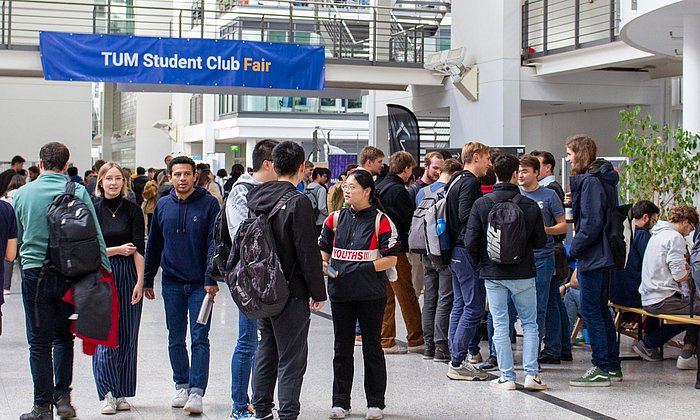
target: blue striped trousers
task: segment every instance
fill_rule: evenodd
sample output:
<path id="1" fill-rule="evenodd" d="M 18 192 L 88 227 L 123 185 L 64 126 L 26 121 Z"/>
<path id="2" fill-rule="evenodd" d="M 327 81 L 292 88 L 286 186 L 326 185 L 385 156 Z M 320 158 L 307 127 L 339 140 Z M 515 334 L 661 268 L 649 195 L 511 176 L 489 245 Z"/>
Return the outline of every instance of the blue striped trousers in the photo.
<path id="1" fill-rule="evenodd" d="M 93 359 L 93 372 L 99 397 L 102 401 L 107 393 L 111 392 L 113 397 L 133 397 L 136 391 L 137 371 L 137 359 L 138 337 L 142 308 L 142 301 L 135 305 L 130 304 L 133 290 L 137 282 L 137 274 L 133 257 L 115 256 L 109 258 L 115 281 L 119 301 L 120 313 L 118 333 L 118 348 L 112 349 L 99 345 Z"/>

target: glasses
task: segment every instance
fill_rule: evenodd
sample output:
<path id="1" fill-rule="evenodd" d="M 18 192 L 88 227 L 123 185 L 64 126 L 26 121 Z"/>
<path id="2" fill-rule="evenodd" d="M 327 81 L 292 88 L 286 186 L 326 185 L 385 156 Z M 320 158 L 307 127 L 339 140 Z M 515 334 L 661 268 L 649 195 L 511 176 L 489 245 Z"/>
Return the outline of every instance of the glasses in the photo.
<path id="1" fill-rule="evenodd" d="M 353 185 L 347 184 L 343 184 L 341 187 L 342 191 L 344 192 L 351 193 L 355 190 L 355 186 Z"/>

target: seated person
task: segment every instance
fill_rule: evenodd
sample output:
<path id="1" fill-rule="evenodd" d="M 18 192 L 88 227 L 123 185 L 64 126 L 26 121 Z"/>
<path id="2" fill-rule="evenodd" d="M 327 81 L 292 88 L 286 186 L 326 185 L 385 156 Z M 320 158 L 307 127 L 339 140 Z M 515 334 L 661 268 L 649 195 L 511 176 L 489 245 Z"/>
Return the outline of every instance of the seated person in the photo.
<path id="1" fill-rule="evenodd" d="M 691 280 L 689 265 L 686 258 L 687 250 L 685 238 L 694 230 L 699 218 L 695 208 L 685 205 L 678 205 L 669 211 L 669 221 L 659 221 L 652 229 L 652 236 L 647 245 L 642 264 L 642 280 L 639 290 L 643 307 L 648 312 L 656 314 L 690 314 L 690 297 L 684 293 L 681 285 Z M 693 355 L 693 351 L 697 344 L 699 325 L 665 324 L 652 333 L 647 335 L 633 346 L 633 351 L 646 361 L 658 361 L 662 360 L 659 348 L 676 335 L 687 329 L 684 346 L 677 363 L 678 369 L 697 369 L 697 360 Z M 700 315 L 700 305 L 695 305 L 692 312 Z"/>

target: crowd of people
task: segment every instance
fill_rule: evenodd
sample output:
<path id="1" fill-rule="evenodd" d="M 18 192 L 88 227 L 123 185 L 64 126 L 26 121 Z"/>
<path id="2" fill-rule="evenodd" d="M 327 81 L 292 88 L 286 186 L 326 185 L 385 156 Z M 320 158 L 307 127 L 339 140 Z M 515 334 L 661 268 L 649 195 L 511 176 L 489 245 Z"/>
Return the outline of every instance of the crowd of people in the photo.
<path id="1" fill-rule="evenodd" d="M 0 176 L 0 254 L 5 255 L 4 287 L 10 289 L 14 259 L 21 259 L 22 289 L 34 392 L 33 408 L 21 420 L 51 419 L 55 410 L 63 419 L 76 416 L 70 397 L 74 341 L 69 319 L 74 309 L 62 299 L 71 286 L 70 279 L 46 261 L 50 233 L 45 211 L 54 198 L 63 193 L 69 180 L 76 184 L 74 196 L 86 204 L 97 225 L 102 270 L 114 278 L 119 304 L 118 346 L 98 346 L 93 358 L 93 371 L 102 415 L 132 408 L 127 400 L 136 393 L 138 336 L 143 300 L 156 298 L 155 279 L 159 270 L 175 396 L 170 404 L 192 414 L 202 413 L 210 363 L 209 320 L 198 319 L 202 305 L 217 298 L 219 287 L 213 271 L 216 220 L 223 216 L 231 239 L 251 216 L 267 215 L 289 294 L 280 313 L 255 320 L 239 310 L 236 342 L 231 361 L 231 419 L 296 419 L 300 412 L 300 395 L 307 364 L 310 315 L 330 301 L 334 335 L 333 382 L 329 419 L 343 419 L 351 413 L 355 345 L 362 345 L 366 419 L 383 419 L 387 381 L 386 356 L 420 352 L 424 359 L 447 364 L 446 375 L 450 380 L 485 381 L 491 371 L 500 371 L 489 386 L 503 390 L 517 389 L 512 346 L 517 318 L 522 332 L 522 364 L 525 390 L 547 390 L 541 366 L 572 361 L 572 326 L 581 316 L 592 353 L 591 368 L 568 383 L 577 387 L 605 387 L 623 379 L 618 343 L 608 301 L 643 309 L 653 314 L 700 314 L 692 305 L 700 262 L 697 210 L 682 204 L 668 210 L 668 221 L 658 220 L 661 210 L 648 200 L 635 203 L 632 209 L 635 230 L 625 268 L 615 270 L 614 248 L 607 236 L 618 201 L 618 175 L 611 163 L 597 157 L 596 143 L 589 135 L 575 135 L 566 140 L 566 157 L 572 168 L 566 195 L 554 176 L 554 154 L 539 150 L 517 158 L 475 141 L 464 144 L 459 160 L 444 152 L 429 152 L 419 166 L 412 154 L 400 150 L 387 157 L 382 150 L 369 145 L 360 152 L 358 164 L 349 165 L 331 187 L 331 171 L 306 160 L 303 147 L 291 141 L 260 140 L 252 150 L 252 169 L 234 164 L 230 176 L 184 156 L 165 156 L 165 170 L 137 168 L 135 174 L 113 162 L 99 161 L 80 178 L 65 145 L 51 142 L 40 148 L 38 168 L 22 173 L 25 160 L 18 155 Z M 683 349 L 676 365 L 681 369 L 697 369 L 698 327 L 682 325 L 660 325 L 648 317 L 643 338 L 632 349 L 644 360 L 659 361 L 664 343 L 686 331 Z M 439 244 L 437 253 L 415 245 L 414 236 L 430 215 L 437 225 L 421 234 Z M 396 302 L 407 329 L 404 347 L 397 338 Z M 488 356 L 484 361 L 479 347 L 482 339 L 488 340 Z M 688 251 L 686 237 L 696 231 L 693 252 Z"/>

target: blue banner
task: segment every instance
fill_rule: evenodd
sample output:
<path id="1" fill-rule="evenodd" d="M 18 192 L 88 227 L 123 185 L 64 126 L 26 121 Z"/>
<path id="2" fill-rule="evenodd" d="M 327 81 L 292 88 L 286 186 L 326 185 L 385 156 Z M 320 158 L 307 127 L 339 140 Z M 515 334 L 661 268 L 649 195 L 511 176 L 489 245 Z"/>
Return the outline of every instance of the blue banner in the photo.
<path id="1" fill-rule="evenodd" d="M 321 90 L 325 88 L 325 52 L 322 46 L 243 41 L 185 38 L 169 38 L 42 32 L 40 36 L 40 50 L 45 80 L 108 82 L 118 83 L 163 84 L 212 86 L 232 86 L 280 89 Z"/>

